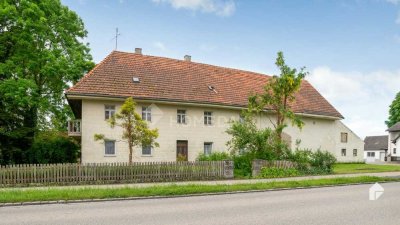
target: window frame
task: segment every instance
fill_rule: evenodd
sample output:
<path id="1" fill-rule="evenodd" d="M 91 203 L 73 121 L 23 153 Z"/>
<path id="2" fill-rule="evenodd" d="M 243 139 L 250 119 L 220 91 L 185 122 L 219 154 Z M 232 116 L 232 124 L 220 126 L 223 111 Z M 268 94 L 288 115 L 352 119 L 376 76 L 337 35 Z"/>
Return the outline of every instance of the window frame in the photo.
<path id="1" fill-rule="evenodd" d="M 353 149 L 353 157 L 357 157 L 358 153 L 358 150 L 357 149 Z"/>
<path id="2" fill-rule="evenodd" d="M 348 133 L 346 132 L 341 132 L 341 143 L 348 143 Z"/>
<path id="3" fill-rule="evenodd" d="M 145 145 L 140 146 L 142 147 L 141 150 L 141 155 L 144 156 L 148 157 L 153 155 L 153 147 L 150 145 L 145 146 L 147 145 Z M 147 148 L 148 146 L 150 150 L 150 154 L 143 154 L 144 147 L 145 148 Z"/>
<path id="4" fill-rule="evenodd" d="M 204 125 L 210 126 L 213 125 L 213 112 L 211 111 L 204 111 Z"/>
<path id="5" fill-rule="evenodd" d="M 152 117 L 151 108 L 150 106 L 142 106 L 142 120 L 144 120 L 148 122 L 151 122 L 152 121 Z"/>
<path id="6" fill-rule="evenodd" d="M 111 157 L 116 156 L 116 141 L 114 140 L 104 140 L 104 156 L 107 157 Z M 107 143 L 113 143 L 113 149 L 114 153 L 112 154 L 107 153 Z"/>
<path id="7" fill-rule="evenodd" d="M 367 152 L 367 157 L 374 157 L 375 159 L 375 152 Z"/>
<path id="8" fill-rule="evenodd" d="M 186 119 L 187 111 L 184 109 L 177 109 L 177 123 L 180 124 L 186 124 Z"/>
<path id="9" fill-rule="evenodd" d="M 211 154 L 212 154 L 213 148 L 213 142 L 204 142 L 203 147 L 203 154 L 207 156 Z M 206 146 L 210 146 L 209 152 L 207 154 L 206 150 Z"/>
<path id="10" fill-rule="evenodd" d="M 114 105 L 104 105 L 104 114 L 105 112 L 104 116 L 105 120 L 108 120 L 114 116 L 116 112 L 116 106 Z"/>
<path id="11" fill-rule="evenodd" d="M 397 154 L 397 149 L 395 148 L 393 148 L 393 154 Z"/>
<path id="12" fill-rule="evenodd" d="M 344 156 L 344 158 L 347 154 L 347 149 L 346 148 L 342 148 L 341 151 L 341 156 Z"/>

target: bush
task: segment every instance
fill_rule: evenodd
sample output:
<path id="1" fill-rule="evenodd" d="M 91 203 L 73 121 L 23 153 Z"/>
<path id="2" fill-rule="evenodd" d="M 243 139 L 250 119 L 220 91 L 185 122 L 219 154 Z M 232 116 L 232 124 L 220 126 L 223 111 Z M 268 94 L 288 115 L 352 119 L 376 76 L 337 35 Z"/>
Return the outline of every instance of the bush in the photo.
<path id="1" fill-rule="evenodd" d="M 295 168 L 285 168 L 267 167 L 263 167 L 260 172 L 259 177 L 264 178 L 275 178 L 290 177 L 294 177 L 302 175 L 300 171 Z"/>
<path id="2" fill-rule="evenodd" d="M 318 150 L 315 152 L 305 149 L 307 150 L 297 150 L 293 152 L 288 155 L 288 160 L 292 161 L 297 163 L 297 169 L 302 172 L 306 174 L 314 175 L 321 174 L 328 174 L 333 172 L 333 166 L 336 161 L 335 157 L 332 153 L 325 151 Z"/>
<path id="3" fill-rule="evenodd" d="M 219 161 L 228 160 L 232 160 L 232 158 L 228 153 L 224 152 L 214 152 L 208 155 L 202 154 L 204 153 L 199 154 L 199 156 L 197 158 L 198 161 Z"/>
<path id="4" fill-rule="evenodd" d="M 77 162 L 80 147 L 78 143 L 74 140 L 66 135 L 60 132 L 43 132 L 38 134 L 35 138 L 32 146 L 28 152 L 28 157 L 29 163 L 47 164 L 48 163 L 73 163 Z"/>

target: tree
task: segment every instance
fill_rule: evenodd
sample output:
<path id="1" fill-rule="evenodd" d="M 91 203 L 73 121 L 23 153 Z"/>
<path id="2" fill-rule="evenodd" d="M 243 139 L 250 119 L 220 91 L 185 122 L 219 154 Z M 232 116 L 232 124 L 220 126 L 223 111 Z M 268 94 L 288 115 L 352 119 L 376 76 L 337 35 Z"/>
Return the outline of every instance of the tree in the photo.
<path id="1" fill-rule="evenodd" d="M 23 150 L 27 150 L 31 144 L 35 133 L 40 130 L 60 128 L 59 124 L 64 124 L 71 112 L 67 105 L 62 92 L 70 85 L 74 83 L 94 66 L 88 44 L 84 44 L 83 41 L 87 34 L 82 21 L 77 14 L 61 4 L 60 0 L 1 0 L 0 5 L 0 82 L 6 82 L 12 80 L 19 82 L 25 80 L 30 82 L 30 94 L 36 96 L 24 111 L 19 111 L 13 116 L 24 120 L 24 124 L 18 124 L 18 128 L 30 130 L 26 135 L 29 140 Z M 12 120 L 2 121 L 1 129 L 16 126 Z M 13 109 L 0 107 L 0 114 L 4 115 Z M 12 96 L 13 89 L 9 93 L 2 96 Z M 16 101 L 25 96 L 15 96 Z"/>
<path id="2" fill-rule="evenodd" d="M 159 145 L 155 140 L 158 136 L 158 129 L 149 129 L 147 122 L 143 120 L 139 114 L 135 112 L 136 104 L 132 97 L 126 99 L 119 112 L 110 118 L 108 121 L 111 127 L 113 128 L 116 126 L 122 127 L 123 131 L 122 140 L 124 140 L 128 143 L 129 153 L 129 163 L 132 163 L 133 149 L 136 146 L 145 146 L 158 147 Z M 95 140 L 108 140 L 103 134 L 95 134 L 94 137 Z"/>
<path id="3" fill-rule="evenodd" d="M 395 98 L 389 107 L 389 117 L 387 121 L 385 121 L 385 122 L 388 127 L 389 128 L 395 124 L 400 121 L 400 91 L 396 96 Z"/>
<path id="4" fill-rule="evenodd" d="M 304 67 L 298 71 L 289 67 L 285 62 L 284 57 L 282 52 L 278 52 L 275 65 L 280 69 L 280 75 L 270 78 L 264 88 L 264 93 L 253 95 L 249 97 L 249 112 L 258 113 L 265 111 L 266 109 L 273 111 L 276 117 L 275 122 L 272 119 L 271 122 L 274 127 L 279 142 L 282 142 L 282 133 L 287 124 L 287 120 L 291 121 L 293 125 L 294 125 L 302 129 L 303 123 L 299 117 L 294 113 L 290 107 L 290 104 L 294 102 L 296 93 L 299 91 L 302 81 L 307 74 Z"/>

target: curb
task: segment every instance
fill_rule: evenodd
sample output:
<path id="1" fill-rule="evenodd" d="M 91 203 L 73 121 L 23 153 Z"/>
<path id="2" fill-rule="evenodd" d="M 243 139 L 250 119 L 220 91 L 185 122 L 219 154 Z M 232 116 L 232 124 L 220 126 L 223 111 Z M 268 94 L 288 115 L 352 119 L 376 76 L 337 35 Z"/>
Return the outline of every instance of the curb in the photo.
<path id="1" fill-rule="evenodd" d="M 334 185 L 330 185 L 314 186 L 304 187 L 282 188 L 271 189 L 259 190 L 235 191 L 225 192 L 205 193 L 193 194 L 182 195 L 160 196 L 133 197 L 119 198 L 92 199 L 70 200 L 44 201 L 27 202 L 9 203 L 0 203 L 0 208 L 4 207 L 21 206 L 47 205 L 56 204 L 60 204 L 83 203 L 99 202 L 120 201 L 136 200 L 159 199 L 177 198 L 188 197 L 213 196 L 220 195 L 249 193 L 267 192 L 278 191 L 300 190 L 305 189 L 314 189 L 319 188 L 336 187 L 351 186 L 360 185 L 373 184 L 376 182 L 366 182 L 362 183 L 340 184 Z M 382 181 L 381 183 L 396 183 L 400 182 L 400 181 Z"/>

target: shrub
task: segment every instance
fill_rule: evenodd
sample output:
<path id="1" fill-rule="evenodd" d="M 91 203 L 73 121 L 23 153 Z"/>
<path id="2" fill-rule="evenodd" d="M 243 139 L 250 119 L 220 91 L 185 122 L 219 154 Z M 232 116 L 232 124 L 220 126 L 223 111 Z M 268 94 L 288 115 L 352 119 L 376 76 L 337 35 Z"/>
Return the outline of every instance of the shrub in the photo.
<path id="1" fill-rule="evenodd" d="M 198 161 L 219 161 L 228 160 L 232 160 L 232 158 L 228 153 L 224 152 L 214 152 L 208 155 L 202 154 L 204 153 L 199 154 L 199 156 L 197 158 Z"/>
<path id="2" fill-rule="evenodd" d="M 332 169 L 333 165 L 336 161 L 335 157 L 332 153 L 325 151 L 317 150 L 315 153 L 308 149 L 302 150 L 297 149 L 296 151 L 289 154 L 288 156 L 288 160 L 292 161 L 297 163 L 297 169 L 301 171 L 306 174 L 316 175 L 319 174 L 327 174 L 332 173 Z"/>
<path id="3" fill-rule="evenodd" d="M 29 149 L 28 154 L 29 163 L 37 163 L 41 164 L 54 163 L 73 163 L 77 162 L 79 150 L 80 149 L 79 145 L 76 141 L 64 134 L 60 132 L 42 132 L 37 135 L 34 140 L 32 147 Z"/>
<path id="4" fill-rule="evenodd" d="M 233 156 L 234 166 L 235 177 L 250 177 L 252 173 L 252 161 L 256 158 L 250 153 L 246 153 L 239 155 L 235 155 Z"/>
<path id="5" fill-rule="evenodd" d="M 301 174 L 301 172 L 295 168 L 285 168 L 267 167 L 263 167 L 260 172 L 260 175 L 258 175 L 262 178 L 274 178 L 291 177 L 300 176 Z"/>

